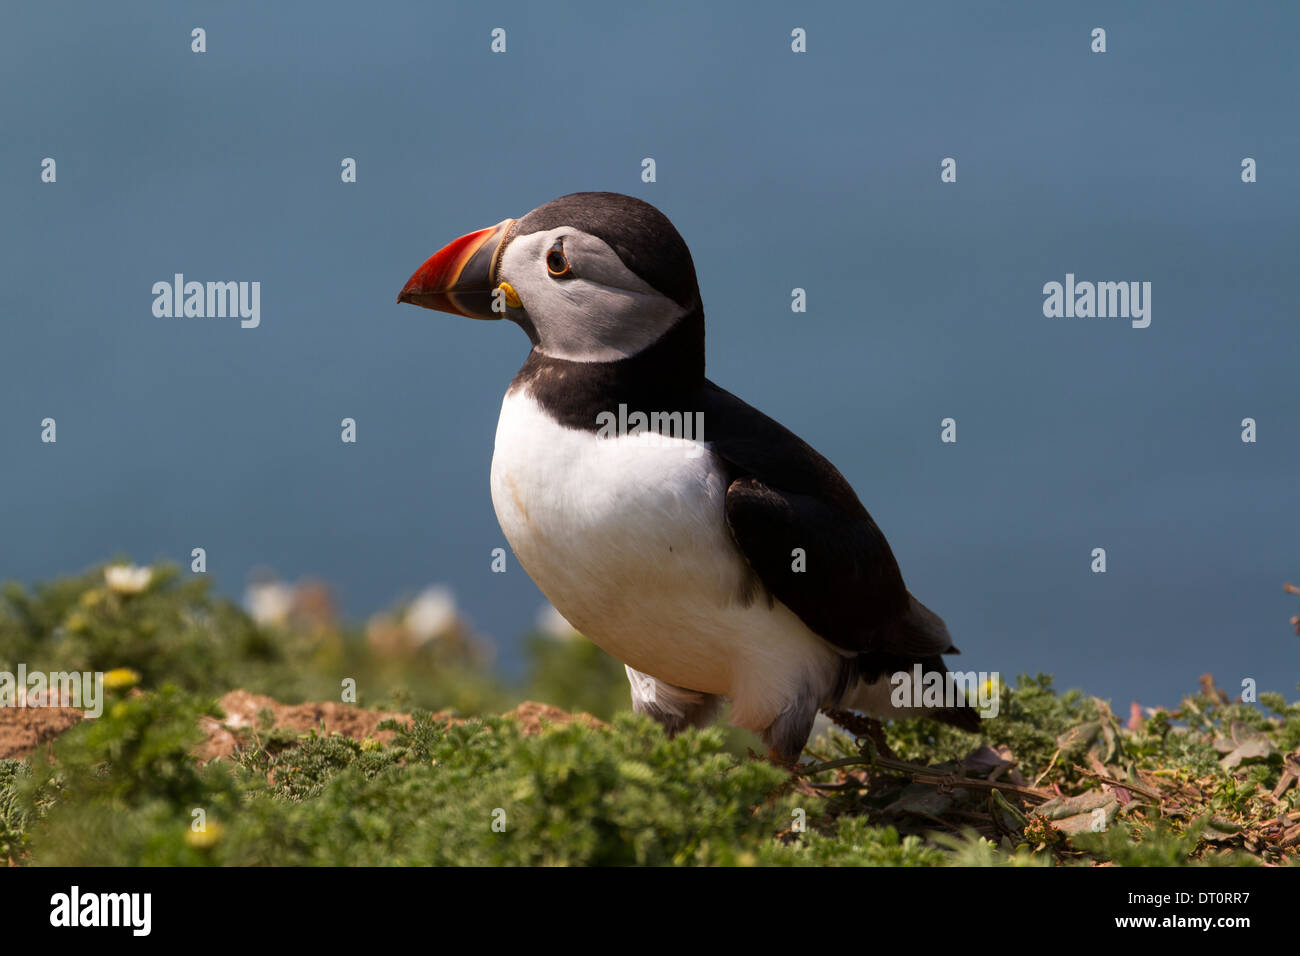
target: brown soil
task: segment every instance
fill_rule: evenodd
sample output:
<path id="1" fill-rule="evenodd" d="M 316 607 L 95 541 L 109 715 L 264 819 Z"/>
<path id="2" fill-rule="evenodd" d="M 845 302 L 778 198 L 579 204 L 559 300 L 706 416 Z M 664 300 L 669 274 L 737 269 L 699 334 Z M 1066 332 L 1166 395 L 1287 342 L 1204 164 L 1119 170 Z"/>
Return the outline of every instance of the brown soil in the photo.
<path id="1" fill-rule="evenodd" d="M 0 707 L 0 758 L 22 758 L 41 745 L 54 738 L 81 720 L 83 715 L 81 709 L 68 707 L 7 707 Z"/>
<path id="2" fill-rule="evenodd" d="M 203 761 L 230 756 L 238 746 L 236 730 L 260 727 L 259 712 L 269 710 L 275 727 L 300 732 L 317 730 L 327 734 L 337 733 L 356 739 L 371 737 L 387 743 L 394 735 L 393 731 L 375 729 L 383 720 L 393 719 L 400 723 L 410 723 L 410 714 L 367 710 L 351 705 L 333 702 L 316 702 L 293 705 L 282 704 L 268 697 L 236 689 L 219 700 L 225 719 L 204 718 L 201 724 L 208 738 L 194 751 Z M 83 713 L 78 709 L 62 707 L 0 707 L 0 758 L 22 758 L 80 721 Z M 607 725 L 585 713 L 571 714 L 554 706 L 526 700 L 504 716 L 518 722 L 524 735 L 534 735 L 541 732 L 544 722 L 563 726 L 577 719 L 594 729 Z M 450 722 L 462 720 L 445 711 L 434 716 Z"/>
<path id="3" fill-rule="evenodd" d="M 393 731 L 376 731 L 377 725 L 385 720 L 392 719 L 409 724 L 410 714 L 365 710 L 353 705 L 334 702 L 312 702 L 294 705 L 282 704 L 269 697 L 235 689 L 220 699 L 219 705 L 226 715 L 224 719 L 204 718 L 201 723 L 208 739 L 196 749 L 196 755 L 205 760 L 230 756 L 239 746 L 234 731 L 261 726 L 260 711 L 270 711 L 274 728 L 303 732 L 314 730 L 326 735 L 336 733 L 356 739 L 372 737 L 387 743 L 394 735 Z"/>
<path id="4" fill-rule="evenodd" d="M 543 721 L 558 725 L 566 725 L 576 720 L 594 729 L 602 729 L 609 725 L 585 713 L 570 713 L 554 706 L 532 701 L 524 701 L 514 710 L 503 715 L 518 722 L 523 733 L 528 736 L 539 734 L 543 726 Z"/>

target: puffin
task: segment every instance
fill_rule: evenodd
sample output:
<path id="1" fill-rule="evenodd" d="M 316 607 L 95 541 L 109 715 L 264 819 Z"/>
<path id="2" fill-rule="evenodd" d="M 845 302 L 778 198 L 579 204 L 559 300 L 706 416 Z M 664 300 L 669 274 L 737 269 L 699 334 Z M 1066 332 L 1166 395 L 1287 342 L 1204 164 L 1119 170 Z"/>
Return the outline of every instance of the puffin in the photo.
<path id="1" fill-rule="evenodd" d="M 705 377 L 705 317 L 692 256 L 684 240 L 663 212 L 637 198 L 609 191 L 565 194 L 523 215 L 459 237 L 429 257 L 406 282 L 396 301 L 480 320 L 509 320 L 525 331 L 532 349 L 503 396 L 490 471 L 491 498 L 498 522 L 516 558 L 548 600 L 575 628 L 625 665 L 634 711 L 652 717 L 670 735 L 714 722 L 723 700 L 730 702 L 730 722 L 760 736 L 773 759 L 791 768 L 798 762 L 819 712 L 855 711 L 871 718 L 933 717 L 968 731 L 978 730 L 980 713 L 965 699 L 928 707 L 898 690 L 919 676 L 947 675 L 942 655 L 958 653 L 943 620 L 910 594 L 885 536 L 838 469 L 797 435 Z"/>

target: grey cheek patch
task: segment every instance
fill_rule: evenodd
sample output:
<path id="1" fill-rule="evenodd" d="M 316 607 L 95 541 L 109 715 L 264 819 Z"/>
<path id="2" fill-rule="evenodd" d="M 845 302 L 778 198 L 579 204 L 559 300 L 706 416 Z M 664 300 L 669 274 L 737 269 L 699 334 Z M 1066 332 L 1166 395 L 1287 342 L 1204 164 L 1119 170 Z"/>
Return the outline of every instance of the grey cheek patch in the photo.
<path id="1" fill-rule="evenodd" d="M 601 240 L 568 227 L 558 227 L 549 231 L 521 236 L 512 241 L 502 260 L 506 265 L 505 274 L 524 304 L 525 317 L 516 319 L 539 350 L 552 357 L 581 362 L 611 362 L 632 356 L 656 341 L 690 311 L 655 290 L 629 270 L 613 250 Z M 573 267 L 574 278 L 554 279 L 546 272 L 542 255 L 562 235 Z"/>

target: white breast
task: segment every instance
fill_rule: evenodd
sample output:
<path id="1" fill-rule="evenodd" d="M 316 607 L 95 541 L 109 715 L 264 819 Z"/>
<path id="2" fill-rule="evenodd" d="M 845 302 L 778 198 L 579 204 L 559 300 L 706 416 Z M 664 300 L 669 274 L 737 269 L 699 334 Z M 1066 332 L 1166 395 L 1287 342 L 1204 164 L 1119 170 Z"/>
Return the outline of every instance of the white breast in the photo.
<path id="1" fill-rule="evenodd" d="M 725 478 L 703 442 L 652 436 L 608 438 L 559 425 L 523 388 L 506 395 L 499 420 L 491 472 L 492 497 L 498 520 L 519 561 L 554 606 L 583 633 L 627 665 L 677 686 L 733 698 L 733 722 L 756 730 L 766 726 L 792 698 L 834 679 L 838 655 L 783 605 L 760 597 L 744 600 L 748 569 L 727 531 L 724 514 Z"/>

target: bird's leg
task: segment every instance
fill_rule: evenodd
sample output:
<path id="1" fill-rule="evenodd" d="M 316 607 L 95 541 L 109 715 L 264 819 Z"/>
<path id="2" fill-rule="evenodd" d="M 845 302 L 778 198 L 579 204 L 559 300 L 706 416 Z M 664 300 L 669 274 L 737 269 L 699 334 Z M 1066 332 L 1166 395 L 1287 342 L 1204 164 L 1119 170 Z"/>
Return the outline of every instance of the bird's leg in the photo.
<path id="1" fill-rule="evenodd" d="M 777 718 L 760 735 L 769 748 L 769 755 L 774 763 L 788 770 L 794 769 L 811 733 L 818 709 L 816 698 L 810 694 L 790 702 Z"/>
<path id="2" fill-rule="evenodd" d="M 888 744 L 883 725 L 879 720 L 869 717 L 869 728 L 867 737 L 875 746 L 877 755 L 892 759 L 898 759 Z"/>
<path id="3" fill-rule="evenodd" d="M 879 720 L 854 712 L 838 710 L 824 710 L 826 716 L 841 727 L 847 730 L 857 738 L 868 740 L 874 747 L 875 752 L 881 756 L 897 760 L 897 757 L 889 746 L 884 732 L 883 725 Z"/>

